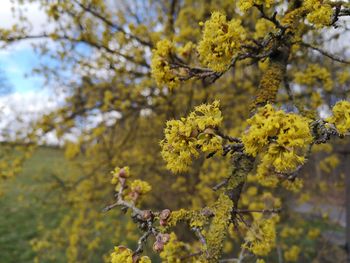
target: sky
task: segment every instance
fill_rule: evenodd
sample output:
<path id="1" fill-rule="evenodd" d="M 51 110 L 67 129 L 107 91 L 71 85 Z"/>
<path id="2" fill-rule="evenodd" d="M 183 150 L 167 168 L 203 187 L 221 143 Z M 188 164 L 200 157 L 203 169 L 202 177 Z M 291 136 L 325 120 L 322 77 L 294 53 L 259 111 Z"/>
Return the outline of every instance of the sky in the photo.
<path id="1" fill-rule="evenodd" d="M 44 88 L 44 79 L 40 76 L 31 74 L 31 70 L 40 63 L 42 59 L 33 50 L 30 41 L 22 41 L 0 50 L 0 70 L 11 86 L 13 90 L 11 93 L 0 96 L 0 112 L 1 116 L 0 123 L 0 130 L 7 130 L 12 131 L 26 127 L 26 125 L 39 117 L 44 113 L 55 109 L 64 98 L 57 99 L 56 95 Z M 33 26 L 33 32 L 40 30 L 47 24 L 45 13 L 41 10 L 37 4 L 31 4 L 26 7 L 26 13 Z M 0 28 L 10 28 L 17 20 L 13 15 L 11 11 L 12 4 L 10 0 L 1 0 L 0 17 Z M 21 121 L 17 121 L 19 116 L 21 116 Z"/>
<path id="2" fill-rule="evenodd" d="M 30 75 L 31 68 L 39 63 L 40 59 L 33 51 L 29 41 L 23 41 L 8 48 L 0 50 L 0 68 L 4 73 L 8 80 L 12 85 L 15 91 L 22 93 L 33 91 L 38 91 L 43 84 L 43 79 L 37 76 L 26 77 L 26 74 Z M 38 4 L 32 4 L 27 6 L 26 7 L 28 16 L 33 26 L 34 31 L 43 27 L 46 21 L 46 17 L 44 12 L 40 10 Z M 17 20 L 13 15 L 11 11 L 12 4 L 10 0 L 1 0 L 0 17 L 1 17 L 0 24 L 0 28 L 10 28 Z"/>

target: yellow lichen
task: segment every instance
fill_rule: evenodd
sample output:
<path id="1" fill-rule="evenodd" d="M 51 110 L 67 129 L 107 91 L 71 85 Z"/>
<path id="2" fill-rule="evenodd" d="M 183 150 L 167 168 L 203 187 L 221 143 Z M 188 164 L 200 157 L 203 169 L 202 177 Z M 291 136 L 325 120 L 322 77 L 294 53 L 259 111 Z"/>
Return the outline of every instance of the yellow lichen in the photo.
<path id="1" fill-rule="evenodd" d="M 209 253 L 209 262 L 217 262 L 221 254 L 223 248 L 223 244 L 228 228 L 231 215 L 231 211 L 233 207 L 233 203 L 227 195 L 221 194 L 218 200 L 214 209 L 214 213 L 215 215 L 212 221 L 208 232 L 206 236 L 208 253 Z"/>

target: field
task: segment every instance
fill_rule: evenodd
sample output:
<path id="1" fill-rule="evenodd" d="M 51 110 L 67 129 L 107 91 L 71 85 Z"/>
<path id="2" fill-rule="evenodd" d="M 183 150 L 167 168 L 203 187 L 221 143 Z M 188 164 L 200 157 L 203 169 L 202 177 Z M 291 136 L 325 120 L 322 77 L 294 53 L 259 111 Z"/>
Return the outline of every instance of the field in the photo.
<path id="1" fill-rule="evenodd" d="M 46 198 L 49 192 L 40 191 L 44 185 L 53 180 L 53 174 L 64 174 L 68 168 L 62 151 L 56 148 L 40 147 L 35 153 L 25 164 L 22 173 L 18 176 L 10 180 L 4 182 L 5 195 L 0 198 L 0 205 L 1 209 L 0 216 L 0 263 L 32 262 L 35 254 L 31 248 L 29 241 L 34 238 L 39 234 L 37 225 L 40 220 L 52 222 L 53 227 L 57 220 L 59 211 L 51 207 L 45 207 L 42 201 Z"/>
<path id="2" fill-rule="evenodd" d="M 45 222 L 51 226 L 55 227 L 64 213 L 61 207 L 51 206 L 44 202 L 52 197 L 56 193 L 50 189 L 51 183 L 67 176 L 73 167 L 65 160 L 62 150 L 56 148 L 44 147 L 40 147 L 34 154 L 25 164 L 22 173 L 13 179 L 4 182 L 5 193 L 0 199 L 0 263 L 20 263 L 33 262 L 35 254 L 30 244 L 31 239 L 40 236 L 40 222 Z M 323 239 L 338 239 L 333 244 L 337 243 L 344 237 L 338 238 L 345 231 L 339 226 L 335 224 L 330 224 L 320 218 L 310 217 L 305 226 L 305 232 L 310 229 L 316 226 L 321 229 Z M 307 242 L 302 239 L 303 246 L 313 248 L 316 244 L 313 242 Z M 342 244 L 337 244 L 332 253 L 343 253 L 341 249 Z M 309 259 L 316 256 L 315 252 L 311 249 L 305 257 Z M 65 262 L 64 255 L 57 255 L 57 262 Z M 324 241 L 318 240 L 319 246 L 329 246 Z"/>

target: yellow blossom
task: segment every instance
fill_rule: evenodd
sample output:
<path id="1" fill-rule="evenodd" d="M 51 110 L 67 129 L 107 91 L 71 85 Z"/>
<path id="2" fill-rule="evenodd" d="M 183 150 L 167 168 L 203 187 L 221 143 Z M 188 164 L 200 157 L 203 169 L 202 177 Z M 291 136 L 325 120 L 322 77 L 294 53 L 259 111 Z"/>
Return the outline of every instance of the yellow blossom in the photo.
<path id="1" fill-rule="evenodd" d="M 226 70 L 230 64 L 233 57 L 237 54 L 246 38 L 246 34 L 245 29 L 241 26 L 241 21 L 237 19 L 227 20 L 225 15 L 219 12 L 213 12 L 210 19 L 204 23 L 203 37 L 198 46 L 198 52 L 203 63 L 214 71 L 221 72 Z"/>
<path id="2" fill-rule="evenodd" d="M 347 133 L 350 129 L 350 102 L 346 101 L 338 101 L 335 106 L 332 108 L 333 116 L 327 119 L 328 122 L 334 124 L 336 127 L 339 133 L 343 134 Z"/>
<path id="3" fill-rule="evenodd" d="M 251 228 L 248 231 L 245 238 L 245 243 L 243 246 L 249 250 L 256 255 L 260 256 L 264 256 L 268 254 L 275 246 L 276 238 L 276 234 L 275 225 L 276 223 L 274 218 L 270 218 L 268 219 L 262 219 L 255 221 Z"/>
<path id="4" fill-rule="evenodd" d="M 284 252 L 284 256 L 285 260 L 291 262 L 295 262 L 297 261 L 301 250 L 299 246 L 294 245 L 286 251 Z"/>
<path id="5" fill-rule="evenodd" d="M 322 0 L 306 0 L 305 2 L 304 0 L 304 5 L 309 11 L 308 15 L 307 16 L 308 21 L 313 24 L 318 28 L 320 28 L 324 26 L 330 25 L 332 19 L 333 11 L 332 7 L 328 4 L 321 3 L 324 1 Z"/>
<path id="6" fill-rule="evenodd" d="M 133 263 L 133 252 L 129 249 L 125 247 L 119 246 L 120 247 L 115 247 L 113 252 L 110 255 L 110 263 Z M 142 256 L 138 262 L 139 263 L 151 263 L 150 257 Z"/>
<path id="7" fill-rule="evenodd" d="M 208 153 L 220 151 L 222 150 L 222 138 L 215 133 L 215 129 L 222 123 L 222 117 L 218 101 L 215 101 L 211 104 L 205 104 L 195 107 L 194 111 L 190 113 L 188 117 L 177 120 L 171 120 L 166 123 L 165 134 L 165 139 L 161 141 L 162 152 L 161 153 L 163 158 L 167 163 L 167 168 L 175 173 L 187 171 L 192 162 L 192 157 L 198 157 L 199 153 L 199 149 L 203 152 Z"/>
<path id="8" fill-rule="evenodd" d="M 309 120 L 296 114 L 275 110 L 272 105 L 268 104 L 257 112 L 252 118 L 248 120 L 249 128 L 246 133 L 241 137 L 244 144 L 246 154 L 259 157 L 260 163 L 257 170 L 258 174 L 261 179 L 265 178 L 270 172 L 281 173 L 289 173 L 294 171 L 297 167 L 305 162 L 305 156 L 312 140 L 312 137 L 309 126 Z M 272 179 L 272 186 L 276 179 Z"/>
<path id="9" fill-rule="evenodd" d="M 130 168 L 126 166 L 122 168 L 118 167 L 115 168 L 114 171 L 111 172 L 112 174 L 111 184 L 117 184 L 119 182 L 119 178 L 121 177 L 126 178 L 130 176 Z"/>
<path id="10" fill-rule="evenodd" d="M 153 53 L 151 64 L 151 72 L 153 77 L 156 81 L 159 86 L 163 85 L 167 85 L 171 89 L 179 85 L 179 80 L 174 71 L 171 67 L 170 62 L 171 58 L 174 48 L 172 43 L 168 40 L 162 40 L 157 43 L 156 48 Z"/>
<path id="11" fill-rule="evenodd" d="M 147 182 L 140 180 L 136 179 L 138 180 L 134 180 L 131 184 L 131 191 L 136 192 L 140 194 L 145 194 L 151 191 L 152 188 L 151 187 Z"/>
<path id="12" fill-rule="evenodd" d="M 309 230 L 307 235 L 309 239 L 313 239 L 312 240 L 317 238 L 320 234 L 320 229 L 316 228 L 313 228 Z"/>
<path id="13" fill-rule="evenodd" d="M 238 4 L 238 8 L 243 11 L 246 11 L 255 5 L 265 5 L 268 9 L 274 2 L 274 0 L 239 0 L 237 6 Z"/>
<path id="14" fill-rule="evenodd" d="M 159 254 L 163 262 L 174 263 L 180 263 L 181 261 L 181 256 L 185 256 L 186 254 L 185 243 L 178 241 L 176 236 L 175 233 L 171 233 L 169 241 L 165 244 L 163 251 Z"/>
<path id="15" fill-rule="evenodd" d="M 299 84 L 306 85 L 310 87 L 311 86 L 319 85 L 319 82 L 321 82 L 323 86 L 326 91 L 331 91 L 333 87 L 333 81 L 330 73 L 326 68 L 316 64 L 310 64 L 305 70 L 301 72 L 297 72 L 295 75 L 295 82 Z"/>

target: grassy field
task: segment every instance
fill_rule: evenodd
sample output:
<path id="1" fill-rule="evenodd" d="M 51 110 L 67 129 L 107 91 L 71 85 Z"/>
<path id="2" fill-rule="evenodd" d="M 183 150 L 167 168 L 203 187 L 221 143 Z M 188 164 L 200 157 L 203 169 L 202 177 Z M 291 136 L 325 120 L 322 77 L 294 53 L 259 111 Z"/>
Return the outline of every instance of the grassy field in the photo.
<path id="1" fill-rule="evenodd" d="M 43 220 L 53 227 L 58 223 L 63 212 L 60 208 L 47 205 L 44 202 L 50 198 L 50 194 L 56 194 L 45 186 L 56 180 L 53 175 L 55 175 L 61 178 L 70 174 L 72 168 L 64 158 L 62 150 L 46 147 L 40 147 L 30 159 L 25 164 L 22 173 L 16 177 L 4 182 L 5 195 L 0 198 L 0 263 L 20 263 L 33 262 L 36 253 L 31 249 L 30 241 L 41 234 L 38 229 L 38 223 Z M 329 224 L 322 220 L 313 218 L 307 221 L 305 228 L 305 234 L 309 228 L 318 227 L 324 232 L 330 230 L 341 233 L 344 230 L 335 225 Z M 310 243 L 305 243 L 301 244 L 305 247 L 314 247 L 314 242 Z M 315 254 L 311 251 L 308 255 L 313 258 Z M 65 262 L 64 258 L 54 262 Z"/>
<path id="2" fill-rule="evenodd" d="M 62 151 L 56 148 L 40 147 L 35 153 L 25 164 L 23 171 L 19 176 L 4 182 L 5 195 L 0 198 L 0 263 L 18 263 L 33 262 L 34 254 L 29 243 L 30 240 L 38 236 L 37 224 L 40 218 L 44 218 L 55 224 L 57 221 L 56 216 L 58 212 L 53 209 L 49 209 L 42 205 L 41 200 L 45 200 L 46 193 L 40 191 L 40 187 L 52 179 L 52 173 L 63 174 L 67 171 L 67 165 Z"/>

